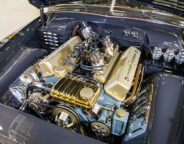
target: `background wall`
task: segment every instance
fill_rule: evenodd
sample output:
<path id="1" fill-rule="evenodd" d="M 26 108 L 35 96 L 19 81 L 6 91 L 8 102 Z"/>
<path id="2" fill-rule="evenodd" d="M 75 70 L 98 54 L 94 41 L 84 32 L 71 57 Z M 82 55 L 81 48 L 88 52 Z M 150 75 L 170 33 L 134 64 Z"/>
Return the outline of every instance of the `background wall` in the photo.
<path id="1" fill-rule="evenodd" d="M 29 4 L 28 0 L 0 0 L 0 40 L 6 37 L 13 32 L 24 26 L 34 19 L 39 16 L 39 10 L 30 4 Z"/>

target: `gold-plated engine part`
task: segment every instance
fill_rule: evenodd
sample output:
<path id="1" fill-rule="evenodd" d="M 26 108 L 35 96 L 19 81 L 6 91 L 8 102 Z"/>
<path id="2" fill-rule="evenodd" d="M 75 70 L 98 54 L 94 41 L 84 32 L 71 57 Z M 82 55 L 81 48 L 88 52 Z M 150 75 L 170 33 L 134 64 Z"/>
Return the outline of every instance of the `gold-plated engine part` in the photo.
<path id="1" fill-rule="evenodd" d="M 57 67 L 56 67 L 54 71 L 55 71 L 55 74 L 56 76 L 61 78 L 62 77 L 66 75 L 67 74 L 67 70 L 66 70 L 65 66 L 59 66 Z"/>
<path id="2" fill-rule="evenodd" d="M 88 100 L 91 99 L 94 95 L 93 89 L 89 88 L 90 87 L 86 87 L 82 89 L 81 88 L 80 94 L 81 98 L 86 99 L 84 100 Z"/>
<path id="3" fill-rule="evenodd" d="M 104 124 L 100 122 L 92 122 L 91 124 L 91 128 L 92 130 L 97 136 L 106 137 L 110 135 L 110 131 L 109 127 Z"/>
<path id="4" fill-rule="evenodd" d="M 98 81 L 103 84 L 104 83 L 105 83 L 112 69 L 112 68 L 117 60 L 119 55 L 119 54 L 118 50 L 115 50 L 114 54 L 115 55 L 111 57 L 109 62 L 106 64 L 105 65 L 103 72 L 95 72 L 94 75 L 94 79 Z"/>
<path id="5" fill-rule="evenodd" d="M 91 84 L 88 83 L 80 80 L 76 78 L 66 77 L 65 77 L 61 79 L 52 87 L 51 94 L 51 96 L 57 100 L 60 101 L 64 102 L 71 105 L 72 106 L 80 108 L 86 111 L 91 111 L 93 107 L 96 103 L 97 100 L 99 96 L 101 91 L 99 86 Z M 88 88 L 92 89 L 94 94 L 93 95 L 90 99 L 85 99 L 81 98 L 81 97 L 80 93 L 82 89 L 87 88 Z M 86 96 L 84 97 L 88 97 L 90 96 Z"/>
<path id="6" fill-rule="evenodd" d="M 80 120 L 79 115 L 77 113 L 72 107 L 64 105 L 57 105 L 59 106 L 56 106 L 60 108 L 55 108 L 52 113 L 52 115 L 54 118 L 54 120 L 58 126 L 64 127 L 68 129 L 76 131 Z"/>
<path id="7" fill-rule="evenodd" d="M 108 94 L 117 100 L 123 102 L 125 99 L 127 94 L 132 86 L 133 79 L 136 71 L 139 60 L 141 53 L 138 49 L 134 47 L 131 47 L 126 50 L 126 51 L 122 53 L 115 66 L 107 82 L 104 87 L 106 93 Z"/>
<path id="8" fill-rule="evenodd" d="M 141 65 L 140 63 L 137 69 L 136 75 L 133 81 L 133 89 L 131 94 L 128 98 L 127 97 L 123 103 L 127 105 L 130 105 L 131 104 L 136 100 L 140 90 L 142 83 L 144 70 L 143 69 L 142 63 Z"/>
<path id="9" fill-rule="evenodd" d="M 72 72 L 74 68 L 75 67 L 66 64 L 65 61 L 66 57 L 72 54 L 73 50 L 73 46 L 74 48 L 77 44 L 82 43 L 81 39 L 77 36 L 75 37 L 74 37 L 69 40 L 62 45 L 56 50 L 49 55 L 45 58 L 39 63 L 39 66 L 42 72 L 42 77 L 46 77 L 51 76 L 58 73 L 57 67 L 64 66 L 67 72 Z M 65 72 L 63 76 L 62 75 L 59 77 L 63 77 L 65 76 Z M 76 63 L 74 60 L 73 63 Z M 55 70 L 56 68 L 56 72 Z"/>

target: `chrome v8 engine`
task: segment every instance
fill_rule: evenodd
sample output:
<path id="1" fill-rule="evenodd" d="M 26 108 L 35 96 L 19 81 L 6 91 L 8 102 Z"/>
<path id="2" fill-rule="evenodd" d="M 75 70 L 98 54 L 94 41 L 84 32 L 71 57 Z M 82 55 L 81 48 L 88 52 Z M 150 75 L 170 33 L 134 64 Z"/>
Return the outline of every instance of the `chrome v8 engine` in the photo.
<path id="1" fill-rule="evenodd" d="M 139 91 L 141 83 L 141 79 L 142 67 L 139 63 L 141 53 L 136 47 L 131 47 L 123 51 L 123 52 L 119 50 L 119 46 L 112 42 L 109 36 L 104 37 L 102 38 L 96 33 L 85 22 L 81 22 L 80 27 L 81 27 L 79 36 L 74 36 L 57 49 L 24 72 L 9 88 L 13 95 L 17 98 L 21 105 L 19 109 L 23 111 L 26 109 L 30 108 L 47 119 L 60 126 L 76 131 L 80 131 L 80 133 L 101 139 L 107 138 L 111 135 L 120 136 L 124 134 L 129 115 L 129 113 L 125 106 L 131 104 L 135 101 Z"/>

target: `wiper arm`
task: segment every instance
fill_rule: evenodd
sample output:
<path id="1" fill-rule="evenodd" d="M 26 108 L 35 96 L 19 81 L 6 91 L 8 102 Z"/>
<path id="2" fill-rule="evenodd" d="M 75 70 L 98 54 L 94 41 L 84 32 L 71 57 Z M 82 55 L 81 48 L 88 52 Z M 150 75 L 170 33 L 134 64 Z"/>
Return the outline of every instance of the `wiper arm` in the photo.
<path id="1" fill-rule="evenodd" d="M 116 2 L 116 0 L 112 0 L 112 2 L 110 8 L 110 12 L 113 13 Z"/>

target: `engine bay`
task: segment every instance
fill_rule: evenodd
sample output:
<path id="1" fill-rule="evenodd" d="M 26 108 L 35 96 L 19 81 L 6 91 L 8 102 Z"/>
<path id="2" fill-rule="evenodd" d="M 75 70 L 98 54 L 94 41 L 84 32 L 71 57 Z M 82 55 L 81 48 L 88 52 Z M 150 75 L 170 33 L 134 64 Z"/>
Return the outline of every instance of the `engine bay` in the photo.
<path id="1" fill-rule="evenodd" d="M 123 28 L 122 33 L 123 37 L 125 37 L 123 46 L 120 44 L 124 41 L 119 42 L 115 40 L 119 37 L 113 38 L 110 31 L 99 32 L 92 23 L 84 21 L 76 21 L 70 20 L 63 24 L 61 19 L 59 24 L 57 19 L 51 19 L 47 25 L 39 27 L 39 39 L 42 43 L 43 47 L 49 51 L 47 55 L 43 58 L 39 59 L 18 77 L 9 87 L 8 94 L 13 100 L 8 104 L 19 110 L 36 116 L 48 122 L 52 123 L 83 135 L 88 136 L 107 143 L 121 143 L 122 139 L 127 144 L 133 139 L 140 138 L 145 134 L 148 126 L 154 86 L 146 81 L 153 75 L 158 72 L 171 73 L 178 75 L 183 75 L 184 54 L 183 50 L 170 43 L 165 43 L 147 48 L 148 47 L 150 38 L 146 32 L 137 28 Z M 127 41 L 133 45 L 127 46 Z"/>

